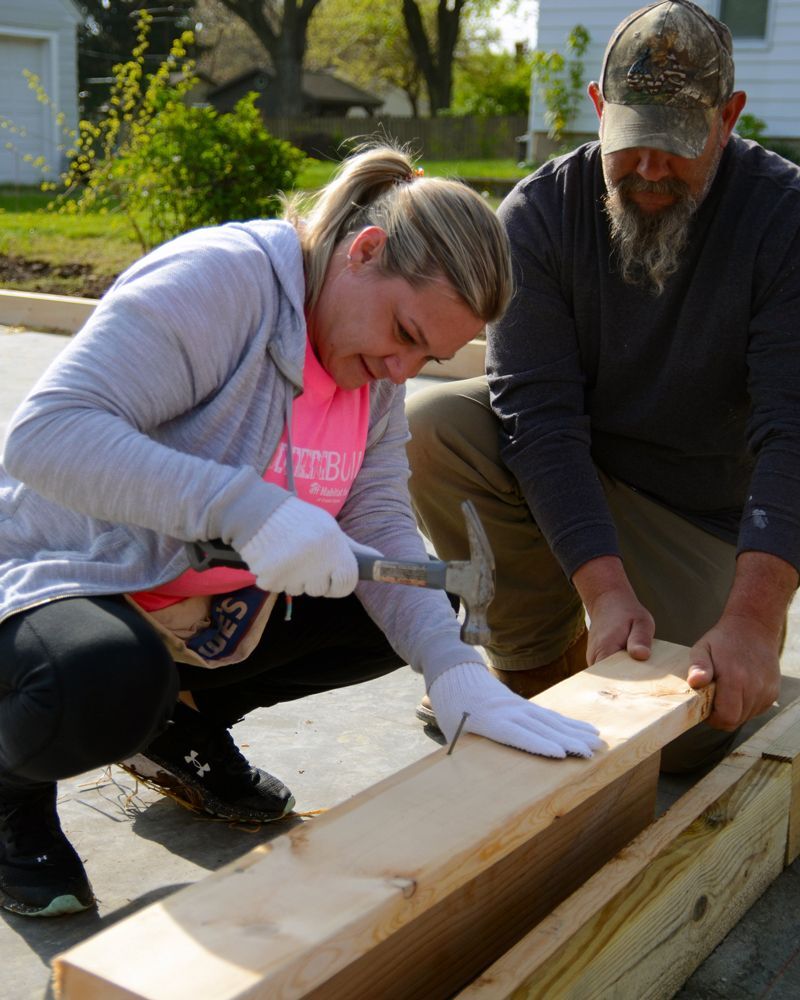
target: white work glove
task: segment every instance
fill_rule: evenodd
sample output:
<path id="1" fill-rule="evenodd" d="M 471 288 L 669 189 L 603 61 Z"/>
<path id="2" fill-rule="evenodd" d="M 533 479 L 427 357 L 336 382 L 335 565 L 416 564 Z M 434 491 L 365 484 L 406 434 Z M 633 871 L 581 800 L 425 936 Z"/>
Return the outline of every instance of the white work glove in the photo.
<path id="1" fill-rule="evenodd" d="M 428 692 L 438 724 L 448 742 L 452 741 L 465 711 L 469 714 L 462 731 L 474 733 L 533 754 L 562 759 L 567 755 L 588 757 L 602 745 L 597 728 L 588 723 L 570 719 L 551 710 L 535 705 L 510 690 L 490 673 L 483 663 L 465 662 L 446 671 L 434 680 Z"/>
<path id="2" fill-rule="evenodd" d="M 330 513 L 290 495 L 267 519 L 251 540 L 241 547 L 241 554 L 256 579 L 257 586 L 267 591 L 280 592 L 295 596 L 302 594 L 317 597 L 343 597 L 353 592 L 358 582 L 358 569 L 353 549 L 365 550 L 347 537 Z"/>

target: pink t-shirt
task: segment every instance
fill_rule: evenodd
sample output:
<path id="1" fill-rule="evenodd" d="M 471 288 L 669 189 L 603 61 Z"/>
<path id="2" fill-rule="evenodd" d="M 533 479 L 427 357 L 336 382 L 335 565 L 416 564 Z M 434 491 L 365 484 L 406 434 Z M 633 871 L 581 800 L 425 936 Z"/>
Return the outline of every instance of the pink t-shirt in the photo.
<path id="1" fill-rule="evenodd" d="M 304 392 L 292 402 L 292 449 L 295 493 L 298 497 L 327 511 L 334 517 L 340 512 L 363 461 L 369 421 L 369 385 L 353 391 L 340 389 L 318 361 L 309 341 L 307 342 L 303 374 Z M 132 594 L 132 598 L 146 611 L 156 611 L 198 594 L 223 594 L 253 585 L 256 578 L 248 571 L 225 568 L 217 568 L 201 572 L 190 569 L 177 578 L 157 588 Z M 263 476 L 265 481 L 287 488 L 288 437 L 285 430 Z"/>

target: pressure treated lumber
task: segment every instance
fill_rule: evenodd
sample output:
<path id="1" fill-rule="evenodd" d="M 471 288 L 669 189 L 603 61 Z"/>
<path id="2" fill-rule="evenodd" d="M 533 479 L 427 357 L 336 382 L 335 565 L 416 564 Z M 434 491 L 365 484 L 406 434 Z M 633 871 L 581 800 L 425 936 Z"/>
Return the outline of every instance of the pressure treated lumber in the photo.
<path id="1" fill-rule="evenodd" d="M 597 724 L 607 745 L 590 760 L 545 761 L 470 735 L 462 736 L 451 756 L 439 750 L 315 820 L 298 827 L 207 878 L 82 943 L 56 960 L 56 983 L 64 1000 L 143 998 L 151 1000 L 228 1000 L 233 998 L 356 997 L 445 997 L 460 989 L 652 820 L 658 749 L 707 715 L 713 691 L 692 692 L 685 681 L 689 660 L 686 648 L 657 642 L 650 662 L 637 663 L 621 653 L 539 695 L 537 701 Z"/>
<path id="2" fill-rule="evenodd" d="M 800 798 L 795 768 L 800 757 L 800 699 L 775 717 L 674 804 L 671 808 L 464 991 L 458 1000 L 488 1000 L 557 997 L 561 1000 L 593 998 L 615 1000 L 670 998 L 794 857 L 787 847 Z"/>

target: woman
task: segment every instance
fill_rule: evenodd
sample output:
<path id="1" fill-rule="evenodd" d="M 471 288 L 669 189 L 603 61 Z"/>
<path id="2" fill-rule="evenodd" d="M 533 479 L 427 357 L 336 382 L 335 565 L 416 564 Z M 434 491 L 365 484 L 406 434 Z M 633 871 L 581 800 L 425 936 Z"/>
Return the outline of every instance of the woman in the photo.
<path id="1" fill-rule="evenodd" d="M 214 815 L 266 821 L 285 815 L 295 802 L 283 782 L 248 763 L 233 743 L 229 727 L 252 709 L 379 676 L 407 662 L 424 673 L 441 729 L 451 739 L 464 711 L 470 713 L 466 729 L 535 753 L 589 755 L 597 744 L 595 730 L 531 706 L 489 676 L 478 651 L 461 643 L 456 619 L 444 593 L 358 582 L 354 548 L 368 545 L 393 558 L 425 558 L 408 501 L 402 384 L 428 360 L 447 358 L 504 310 L 511 290 L 506 238 L 480 197 L 454 182 L 418 178 L 406 154 L 381 146 L 349 159 L 304 221 L 291 206 L 287 221 L 236 223 L 189 233 L 155 250 L 123 274 L 16 413 L 6 441 L 0 497 L 0 886 L 7 910 L 47 916 L 85 909 L 94 899 L 82 864 L 61 830 L 55 807 L 56 780 L 116 761 Z M 186 542 L 219 538 L 241 552 L 250 571 L 225 569 L 196 573 L 188 568 Z"/>

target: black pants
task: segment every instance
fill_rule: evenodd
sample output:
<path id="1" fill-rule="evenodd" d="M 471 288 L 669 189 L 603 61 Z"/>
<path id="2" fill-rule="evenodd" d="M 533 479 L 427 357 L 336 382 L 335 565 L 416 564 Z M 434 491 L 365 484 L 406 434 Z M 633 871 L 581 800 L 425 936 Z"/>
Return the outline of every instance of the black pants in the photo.
<path id="1" fill-rule="evenodd" d="M 257 707 L 267 706 L 382 676 L 403 664 L 354 596 L 339 600 L 302 597 L 294 599 L 291 622 L 285 621 L 283 597 L 279 598 L 259 645 L 243 663 L 211 670 L 174 663 L 154 629 L 122 598 L 73 598 L 56 601 L 13 616 L 0 625 L 0 782 L 19 787 L 65 778 L 127 757 L 143 748 L 168 724 L 180 689 L 191 691 L 202 714 L 227 726 Z"/>

